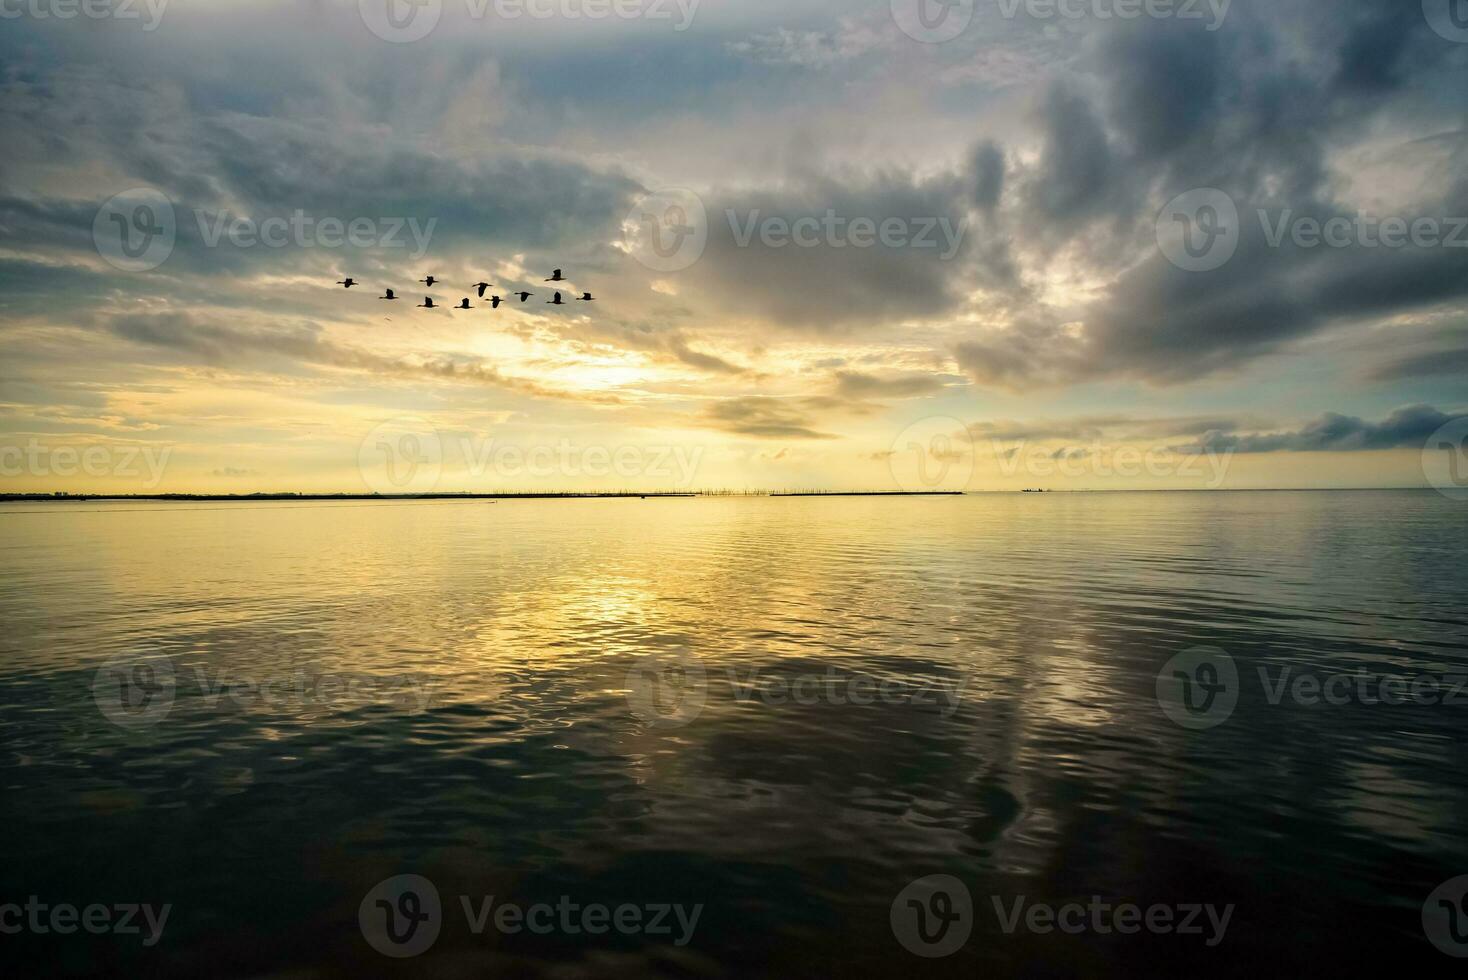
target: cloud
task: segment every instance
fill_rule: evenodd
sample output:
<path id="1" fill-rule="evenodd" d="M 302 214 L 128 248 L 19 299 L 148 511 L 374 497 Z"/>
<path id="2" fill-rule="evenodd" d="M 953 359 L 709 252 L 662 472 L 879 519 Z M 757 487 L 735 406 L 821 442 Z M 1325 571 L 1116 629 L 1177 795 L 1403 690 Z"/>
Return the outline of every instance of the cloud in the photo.
<path id="1" fill-rule="evenodd" d="M 988 441 L 997 442 L 1072 440 L 1097 441 L 1110 437 L 1120 439 L 1151 438 L 1170 438 L 1203 434 L 1216 430 L 1232 430 L 1245 426 L 1242 420 L 1213 415 L 1197 416 L 1153 417 L 1118 414 L 1077 416 L 1071 418 L 1019 420 L 1007 419 L 987 420 L 969 425 L 963 434 L 971 442 Z"/>
<path id="2" fill-rule="evenodd" d="M 461 6 L 421 45 L 383 45 L 364 30 L 354 3 L 177 3 L 156 35 L 92 31 L 22 17 L 0 39 L 0 122 L 8 136 L 0 177 L 0 322 L 11 352 L 4 392 L 30 408 L 24 425 L 150 425 L 150 403 L 136 394 L 218 378 L 245 385 L 392 403 L 407 388 L 444 400 L 492 398 L 496 409 L 562 413 L 594 426 L 615 412 L 772 440 L 832 439 L 852 417 L 882 415 L 897 398 L 974 399 L 986 412 L 1020 414 L 1036 404 L 961 385 L 1050 397 L 1074 418 L 980 422 L 973 438 L 1047 439 L 1067 450 L 1102 436 L 1271 447 L 1408 445 L 1432 413 L 1363 423 L 1382 404 L 1443 403 L 1468 366 L 1459 335 L 1416 331 L 1468 310 L 1468 249 L 1271 247 L 1256 216 L 1468 215 L 1468 50 L 1434 35 L 1416 8 L 1327 0 L 1308 16 L 1264 0 L 1236 0 L 1221 31 L 1179 20 L 1042 25 L 982 16 L 952 43 L 920 46 L 896 29 L 886 5 L 744 3 L 700 10 L 697 30 L 676 34 L 665 25 L 465 22 Z M 210 246 L 196 216 L 286 217 L 298 210 L 319 217 L 438 219 L 422 268 L 399 250 Z M 375 288 L 423 278 L 529 287 L 562 265 L 601 302 L 561 313 L 541 306 L 383 321 L 376 301 L 325 287 L 346 273 Z M 619 249 L 623 216 L 646 189 L 692 187 L 710 216 L 708 249 L 690 269 L 654 274 Z M 1199 186 L 1226 190 L 1245 218 L 1237 255 L 1218 271 L 1185 273 L 1158 254 L 1153 222 L 1166 200 Z M 177 203 L 174 254 L 153 272 L 126 275 L 104 264 L 90 237 L 99 203 L 138 184 L 159 187 Z M 749 221 L 944 220 L 963 237 L 935 248 L 771 245 L 737 240 Z M 1299 412 L 1340 411 L 1304 426 L 1252 417 L 1249 405 L 1271 404 L 1251 370 L 1266 357 L 1270 384 L 1299 390 Z M 1363 377 L 1376 385 L 1370 409 L 1336 393 Z M 1152 385 L 1137 398 L 1160 415 L 1112 409 Z"/>
<path id="3" fill-rule="evenodd" d="M 838 30 L 796 30 L 780 27 L 771 31 L 755 33 L 745 40 L 728 43 L 728 49 L 738 55 L 752 58 L 764 64 L 812 69 L 822 69 L 867 54 L 882 43 L 881 35 L 869 26 L 850 19 L 845 19 Z"/>
<path id="4" fill-rule="evenodd" d="M 381 377 L 441 380 L 456 383 L 481 384 L 536 397 L 616 404 L 621 398 L 608 392 L 568 390 L 546 386 L 530 379 L 507 376 L 483 358 L 470 355 L 441 353 L 419 356 L 387 356 L 331 340 L 320 327 L 308 324 L 294 326 L 244 327 L 205 321 L 187 314 L 127 315 L 112 318 L 108 327 L 117 336 L 141 344 L 166 349 L 205 364 L 290 372 L 305 367 L 338 369 Z"/>
<path id="5" fill-rule="evenodd" d="M 1006 163 L 1002 147 L 994 140 L 983 140 L 976 144 L 971 155 L 970 166 L 973 177 L 973 201 L 983 211 L 992 211 L 997 205 L 1003 192 L 1006 170 Z"/>
<path id="6" fill-rule="evenodd" d="M 1310 249 L 1269 243 L 1259 216 L 1326 221 L 1372 208 L 1351 193 L 1345 156 L 1392 136 L 1392 118 L 1413 137 L 1462 123 L 1435 116 L 1412 92 L 1448 76 L 1444 45 L 1434 45 L 1416 12 L 1395 10 L 1312 20 L 1306 32 L 1262 6 L 1235 4 L 1227 31 L 1190 30 L 1182 23 L 1121 27 L 1100 32 L 1072 74 L 1055 80 L 1037 105 L 1032 122 L 1040 135 L 1037 157 L 1016 167 L 1011 182 L 1023 191 L 1000 217 L 1025 224 L 1009 252 L 1030 284 L 1061 248 L 1073 278 L 1090 280 L 1094 287 L 1059 306 L 1040 290 L 1033 301 L 1015 293 L 954 350 L 969 376 L 979 384 L 1010 389 L 1104 379 L 1135 379 L 1164 385 L 1190 382 L 1294 347 L 1317 333 L 1468 298 L 1468 250 L 1441 247 Z M 1239 251 L 1225 267 L 1205 273 L 1184 272 L 1159 255 L 1152 229 L 1157 211 L 1171 196 L 1201 186 L 1222 188 L 1238 203 L 1242 221 Z M 1462 167 L 1445 167 L 1425 178 L 1399 206 L 1411 217 L 1468 214 Z"/>
<path id="7" fill-rule="evenodd" d="M 814 418 L 808 407 L 812 402 L 804 399 L 785 399 L 766 396 L 747 396 L 716 401 L 707 407 L 704 417 L 712 426 L 736 433 L 760 438 L 815 439 L 835 438 L 830 434 L 813 429 Z"/>
<path id="8" fill-rule="evenodd" d="M 1385 419 L 1377 423 L 1335 413 L 1326 413 L 1298 430 L 1272 433 L 1242 434 L 1213 431 L 1206 433 L 1190 451 L 1247 453 L 1376 451 L 1403 448 L 1420 449 L 1433 433 L 1448 423 L 1468 417 L 1468 413 L 1446 414 L 1428 405 L 1413 405 L 1396 410 Z"/>
<path id="9" fill-rule="evenodd" d="M 681 362 L 708 372 L 719 374 L 738 375 L 746 373 L 747 369 L 715 355 L 692 348 L 682 335 L 672 335 L 667 340 L 667 349 Z"/>
<path id="10" fill-rule="evenodd" d="M 1369 379 L 1377 381 L 1388 381 L 1411 380 L 1436 376 L 1459 375 L 1468 375 L 1468 348 L 1461 348 L 1432 351 L 1400 357 L 1371 369 L 1368 373 Z"/>
<path id="11" fill-rule="evenodd" d="M 873 398 L 910 398 L 937 393 L 943 389 L 951 379 L 944 376 L 909 374 L 882 376 L 851 370 L 838 370 L 835 374 L 838 392 L 843 396 L 856 399 Z"/>
<path id="12" fill-rule="evenodd" d="M 1029 176 L 1029 194 L 1032 207 L 1045 226 L 1065 225 L 1071 228 L 1099 212 L 1120 206 L 1112 197 L 1122 185 L 1117 179 L 1117 168 L 1108 134 L 1090 101 L 1080 92 L 1063 83 L 1055 83 L 1047 94 L 1039 116 L 1045 140 L 1038 166 Z"/>
<path id="13" fill-rule="evenodd" d="M 963 199 L 963 178 L 953 171 L 922 179 L 900 171 L 871 174 L 796 174 L 781 188 L 722 190 L 706 199 L 709 238 L 703 257 L 680 277 L 710 307 L 738 317 L 758 318 L 787 331 L 839 332 L 903 319 L 934 317 L 956 310 L 961 298 L 958 288 L 966 254 L 969 206 Z M 900 222 L 900 231 L 882 238 L 863 228 L 880 230 L 884 222 Z M 804 244 L 795 241 L 792 231 L 798 229 Z"/>

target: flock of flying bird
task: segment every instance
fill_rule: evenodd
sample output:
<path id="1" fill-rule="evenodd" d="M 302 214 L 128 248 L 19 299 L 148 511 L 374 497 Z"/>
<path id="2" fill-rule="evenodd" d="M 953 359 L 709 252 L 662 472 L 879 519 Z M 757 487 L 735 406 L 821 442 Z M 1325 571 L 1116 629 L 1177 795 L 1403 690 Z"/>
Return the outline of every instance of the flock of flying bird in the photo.
<path id="1" fill-rule="evenodd" d="M 418 304 L 418 308 L 433 309 L 454 309 L 465 310 L 475 308 L 471 305 L 469 297 L 465 297 L 458 306 L 446 307 L 436 304 L 431 296 L 425 296 L 423 304 Z M 470 287 L 477 290 L 478 298 L 484 299 L 486 291 L 492 287 L 491 283 L 479 282 Z M 562 275 L 562 269 L 555 269 L 552 276 L 543 281 L 550 283 L 561 283 L 569 281 Z M 547 305 L 567 305 L 563 299 L 561 291 L 554 291 L 552 299 L 547 301 Z M 534 293 L 523 290 L 509 293 L 509 297 L 519 296 L 521 304 L 525 303 Z M 491 308 L 498 308 L 501 304 L 510 302 L 498 295 L 491 295 L 489 299 Z M 431 275 L 420 281 L 430 289 L 442 281 Z M 345 280 L 335 283 L 348 289 L 361 284 L 348 276 Z M 392 288 L 386 288 L 385 295 L 378 299 L 393 301 L 399 299 Z M 595 299 L 590 292 L 584 292 L 574 300 L 591 302 Z"/>

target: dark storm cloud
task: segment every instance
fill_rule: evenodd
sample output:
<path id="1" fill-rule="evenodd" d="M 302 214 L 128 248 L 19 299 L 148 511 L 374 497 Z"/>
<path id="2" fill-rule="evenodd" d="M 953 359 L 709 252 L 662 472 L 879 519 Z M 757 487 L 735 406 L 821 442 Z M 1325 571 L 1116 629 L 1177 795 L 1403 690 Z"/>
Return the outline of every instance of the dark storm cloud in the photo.
<path id="1" fill-rule="evenodd" d="M 329 55 L 349 56 L 340 43 L 325 45 L 319 55 L 278 66 L 274 57 L 244 58 L 238 38 L 216 38 L 218 60 L 204 69 L 195 53 L 173 33 L 148 46 L 150 72 L 137 72 L 124 55 L 131 48 L 98 49 L 98 64 L 36 62 L 0 75 L 0 126 L 11 135 L 0 179 L 5 233 L 36 251 L 91 250 L 91 224 L 102 201 L 139 185 L 158 189 L 173 201 L 178 235 L 170 270 L 242 275 L 282 263 L 340 258 L 322 249 L 239 247 L 209 242 L 236 219 L 289 218 L 299 211 L 312 219 L 432 222 L 431 242 L 436 256 L 477 247 L 524 252 L 581 249 L 610 239 L 640 185 L 620 172 L 549 150 L 525 147 L 496 136 L 503 99 L 495 63 L 483 52 L 457 52 L 394 77 L 390 51 L 334 71 Z M 381 251 L 392 260 L 409 250 Z"/>
<path id="2" fill-rule="evenodd" d="M 970 164 L 973 175 L 973 201 L 983 211 L 992 211 L 998 204 L 1003 191 L 1006 168 L 1004 152 L 997 142 L 985 140 L 977 144 L 972 151 Z"/>
<path id="3" fill-rule="evenodd" d="M 1432 434 L 1448 423 L 1468 417 L 1468 413 L 1446 414 L 1428 405 L 1415 405 L 1399 409 L 1380 422 L 1374 423 L 1357 417 L 1328 413 L 1295 431 L 1255 434 L 1238 434 L 1215 431 L 1205 434 L 1192 449 L 1196 451 L 1249 453 L 1384 450 L 1400 448 L 1420 449 Z"/>
<path id="4" fill-rule="evenodd" d="M 973 124 L 953 159 L 921 157 L 860 170 L 812 154 L 706 190 L 711 236 L 703 259 L 678 275 L 679 299 L 693 314 L 761 321 L 761 330 L 801 334 L 943 323 L 960 367 L 977 383 L 1010 388 L 1117 377 L 1176 383 L 1236 367 L 1336 327 L 1468 298 L 1467 249 L 1339 250 L 1268 246 L 1253 214 L 1261 207 L 1320 218 L 1354 212 L 1341 196 L 1342 153 L 1381 133 L 1442 134 L 1452 164 L 1421 178 L 1414 206 L 1426 214 L 1466 213 L 1464 51 L 1431 32 L 1416 5 L 1322 3 L 1301 14 L 1265 0 L 1236 0 L 1221 30 L 1175 20 L 1088 24 L 1085 44 L 979 32 L 918 60 L 878 3 L 845 21 L 835 3 L 791 15 L 794 37 L 816 36 L 817 64 L 788 64 L 779 84 L 756 77 L 718 18 L 676 39 L 620 38 L 594 53 L 562 31 L 535 45 L 498 47 L 446 29 L 424 46 L 377 44 L 346 9 L 274 7 L 268 22 L 233 9 L 179 11 L 154 38 L 55 30 L 22 23 L 0 45 L 5 56 L 0 121 L 10 138 L 0 168 L 0 230 L 19 253 L 46 256 L 54 269 L 96 260 L 89 235 L 98 202 L 139 182 L 160 187 L 178 204 L 178 246 L 159 271 L 126 280 L 132 290 L 272 310 L 272 296 L 245 297 L 227 281 L 276 271 L 311 275 L 345 261 L 346 251 L 208 247 L 193 211 L 264 218 L 303 209 L 314 216 L 437 219 L 431 256 L 496 257 L 524 251 L 528 265 L 574 265 L 642 287 L 651 276 L 608 247 L 633 200 L 657 175 L 620 169 L 625 147 L 597 140 L 672 108 L 734 126 L 720 101 L 735 80 L 757 94 L 794 85 L 836 101 L 854 80 L 913 74 L 943 108 L 976 93 L 976 82 L 952 84 L 943 73 L 986 47 L 1054 53 L 1034 87 L 1002 89 L 1006 102 L 1032 99 L 1031 112 L 1001 134 Z M 1222 187 L 1239 203 L 1245 228 L 1238 255 L 1214 273 L 1185 274 L 1157 255 L 1152 223 L 1161 202 L 1194 187 Z M 940 219 L 964 233 L 948 260 L 941 232 L 938 248 L 775 247 L 737 240 L 735 225 L 768 219 Z M 747 371 L 689 327 L 624 336 L 626 344 L 707 372 L 735 376 Z M 1042 281 L 1060 265 L 1088 283 L 1064 310 L 1038 303 Z M 402 252 L 350 255 L 374 279 L 401 265 Z M 608 116 L 594 138 L 565 138 L 586 105 Z M 668 57 L 642 76 L 622 70 L 632 48 Z M 1379 376 L 1404 378 L 1433 366 L 1415 353 Z M 83 278 L 62 305 L 115 282 Z M 873 106 L 866 127 L 883 134 L 892 108 Z M 25 312 L 35 296 L 6 300 L 10 312 Z M 617 95 L 640 109 L 618 113 Z"/>
<path id="5" fill-rule="evenodd" d="M 1468 347 L 1461 346 L 1453 349 L 1432 351 L 1400 357 L 1372 369 L 1367 375 L 1371 380 L 1384 381 L 1398 381 L 1449 375 L 1468 375 Z"/>
<path id="6" fill-rule="evenodd" d="M 1015 178 L 1023 190 L 1025 234 L 1018 246 L 1032 265 L 1047 241 L 1081 243 L 1077 259 L 1110 281 L 1095 300 L 1061 315 L 1040 307 L 1014 310 L 1006 326 L 985 329 L 955 346 L 956 357 L 975 382 L 1009 388 L 1119 376 L 1175 383 L 1233 367 L 1333 327 L 1468 299 L 1468 248 L 1297 247 L 1292 241 L 1270 242 L 1259 211 L 1269 220 L 1356 218 L 1331 175 L 1332 153 L 1390 120 L 1414 120 L 1437 131 L 1461 129 L 1468 88 L 1448 86 L 1455 50 L 1431 33 L 1414 5 L 1359 11 L 1347 4 L 1301 21 L 1258 4 L 1236 4 L 1227 29 L 1212 34 L 1177 24 L 1125 26 L 1100 36 L 1072 79 L 1056 82 L 1037 106 L 1036 124 L 1043 136 L 1038 161 Z M 1204 273 L 1184 272 L 1158 254 L 1152 229 L 1157 206 L 1179 193 L 1202 186 L 1222 188 L 1238 203 L 1241 221 L 1239 251 L 1224 267 Z M 1419 187 L 1408 218 L 1468 216 L 1464 181 L 1431 177 Z M 1451 153 L 1463 161 L 1461 140 Z"/>
<path id="7" fill-rule="evenodd" d="M 685 273 L 711 302 L 797 329 L 842 330 L 850 326 L 943 315 L 957 305 L 969 242 L 969 205 L 964 199 L 964 177 L 954 172 L 922 180 L 898 171 L 870 175 L 799 175 L 782 190 L 723 192 L 707 201 L 709 241 L 701 260 Z M 885 222 L 900 222 L 887 237 L 879 233 Z M 792 232 L 798 222 L 804 222 L 799 243 Z"/>
<path id="8" fill-rule="evenodd" d="M 1102 211 L 1115 210 L 1123 205 L 1114 198 L 1123 186 L 1119 180 L 1112 147 L 1103 123 L 1086 97 L 1066 84 L 1056 84 L 1049 90 L 1040 113 L 1044 142 L 1039 164 L 1031 176 L 1029 189 L 1033 210 L 1045 224 L 1056 224 L 1071 228 Z"/>
<path id="9" fill-rule="evenodd" d="M 1100 46 L 1109 115 L 1135 160 L 1162 160 L 1194 138 L 1216 114 L 1221 72 L 1225 70 L 1220 35 L 1164 24 L 1146 32 L 1119 32 L 1106 36 Z"/>
<path id="10" fill-rule="evenodd" d="M 1376 7 L 1368 5 L 1352 5 L 1350 28 L 1339 50 L 1339 67 L 1335 81 L 1342 88 L 1366 91 L 1392 90 L 1402 84 L 1406 76 L 1401 62 L 1407 52 L 1414 25 L 1412 19 L 1402 17 L 1399 6 L 1387 3 Z"/>

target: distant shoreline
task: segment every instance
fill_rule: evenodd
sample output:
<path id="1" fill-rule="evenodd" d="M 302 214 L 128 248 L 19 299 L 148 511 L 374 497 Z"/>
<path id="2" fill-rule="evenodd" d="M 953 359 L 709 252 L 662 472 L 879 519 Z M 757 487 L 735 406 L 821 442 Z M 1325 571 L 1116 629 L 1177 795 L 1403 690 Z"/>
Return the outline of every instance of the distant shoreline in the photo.
<path id="1" fill-rule="evenodd" d="M 594 499 L 652 499 L 710 497 L 791 497 L 944 496 L 963 496 L 960 491 L 839 491 L 773 492 L 769 491 L 707 492 L 600 492 L 365 494 L 333 493 L 186 494 L 182 493 L 154 494 L 18 494 L 0 493 L 0 502 L 160 501 L 171 502 L 377 501 L 490 500 Z"/>
<path id="2" fill-rule="evenodd" d="M 473 493 L 377 494 L 344 493 L 160 494 L 66 493 L 0 493 L 0 503 L 19 502 L 67 503 L 97 501 L 150 502 L 310 502 L 484 501 L 610 499 L 777 498 L 957 497 L 1000 494 L 1027 495 L 1131 493 L 1283 493 L 1431 491 L 1431 486 L 1400 486 L 1394 487 L 1162 488 L 1019 490 L 923 491 L 756 491 L 606 492 Z"/>

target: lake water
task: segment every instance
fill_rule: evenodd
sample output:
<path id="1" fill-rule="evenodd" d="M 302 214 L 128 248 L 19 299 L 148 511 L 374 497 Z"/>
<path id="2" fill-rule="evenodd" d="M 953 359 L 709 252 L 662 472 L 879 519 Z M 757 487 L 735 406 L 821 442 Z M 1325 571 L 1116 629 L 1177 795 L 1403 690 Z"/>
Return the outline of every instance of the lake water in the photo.
<path id="1" fill-rule="evenodd" d="M 0 940 L 12 971 L 177 976 L 895 976 L 1350 974 L 1383 949 L 1409 974 L 1454 964 L 1428 940 L 1422 911 L 1434 889 L 1468 870 L 1468 685 L 1453 693 L 1468 665 L 1468 506 L 1428 492 L 975 495 L 959 498 L 742 499 L 230 504 L 0 504 L 0 709 L 2 713 L 0 902 L 104 907 L 116 926 L 130 903 L 171 907 L 162 930 L 61 932 L 47 914 Z"/>

